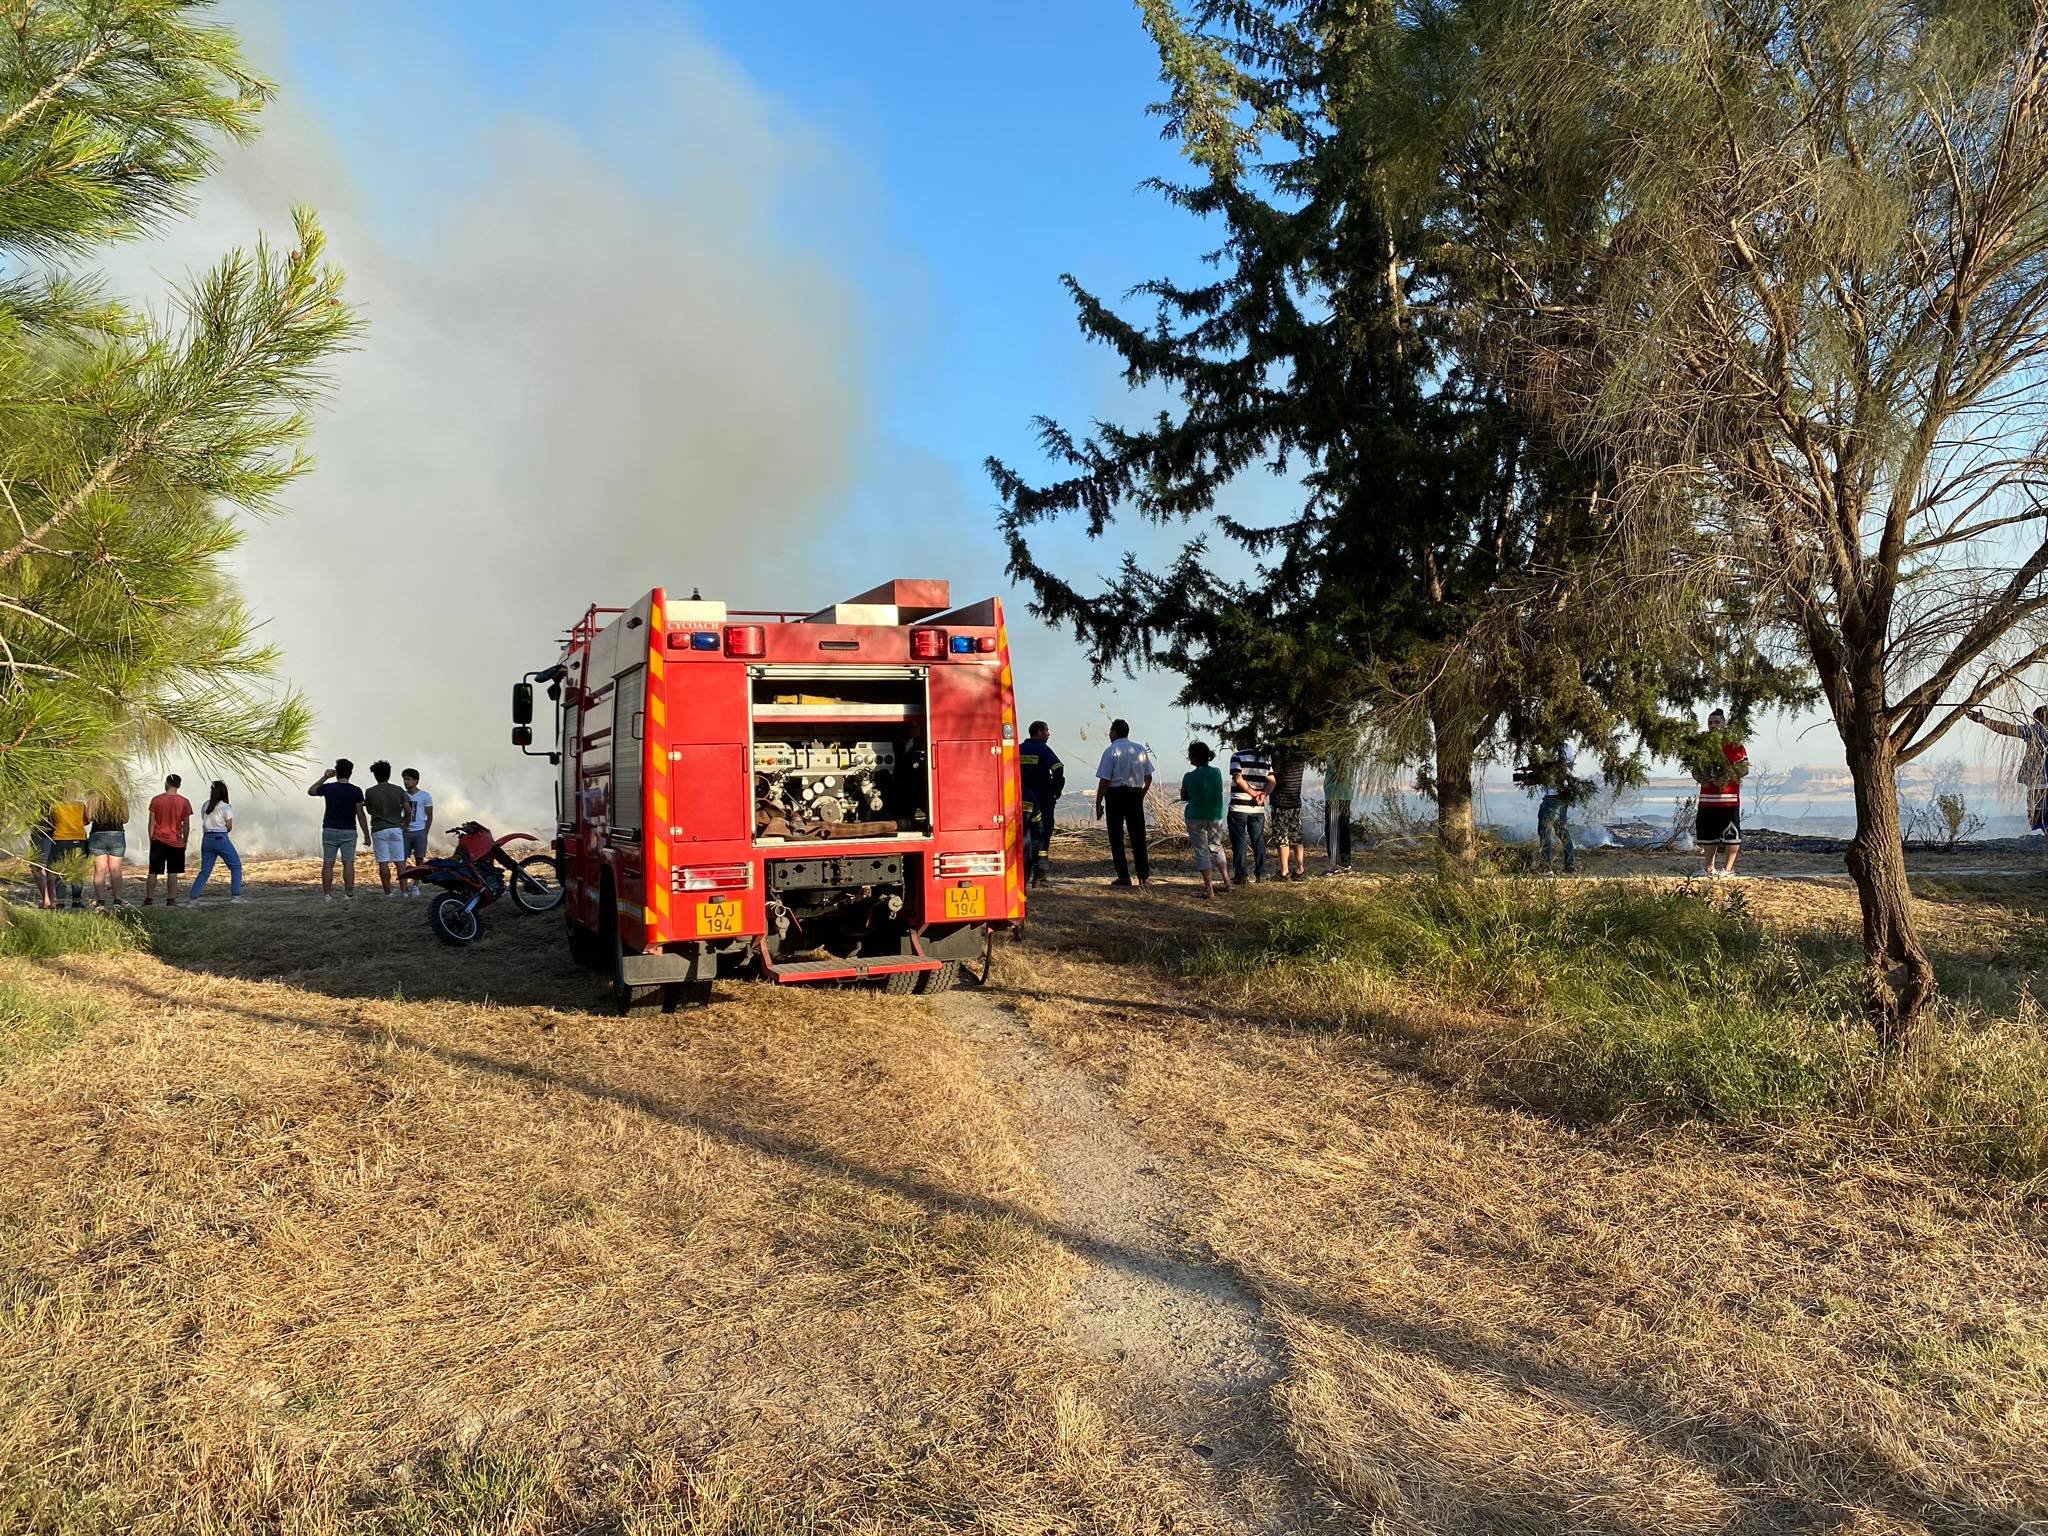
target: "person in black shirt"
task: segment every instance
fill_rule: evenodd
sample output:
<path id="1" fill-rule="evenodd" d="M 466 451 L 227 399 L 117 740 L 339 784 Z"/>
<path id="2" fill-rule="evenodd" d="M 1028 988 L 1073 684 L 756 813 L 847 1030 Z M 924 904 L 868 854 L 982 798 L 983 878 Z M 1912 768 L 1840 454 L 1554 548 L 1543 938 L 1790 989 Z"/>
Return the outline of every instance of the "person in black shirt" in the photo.
<path id="1" fill-rule="evenodd" d="M 322 898 L 331 901 L 334 870 L 337 857 L 346 854 L 342 861 L 344 899 L 352 901 L 357 830 L 361 831 L 364 843 L 370 841 L 363 791 L 350 782 L 354 764 L 342 757 L 309 788 L 308 795 L 325 800 L 322 829 Z"/>
<path id="2" fill-rule="evenodd" d="M 1268 834 L 1269 845 L 1276 851 L 1280 879 L 1304 879 L 1306 853 L 1302 827 L 1302 801 L 1305 758 L 1294 748 L 1282 743 L 1272 754 L 1273 767 L 1269 802 L 1270 827 Z"/>
<path id="3" fill-rule="evenodd" d="M 1031 722 L 1026 740 L 1019 748 L 1019 763 L 1026 820 L 1025 837 L 1028 885 L 1043 885 L 1047 875 L 1047 861 L 1057 804 L 1064 790 L 1064 765 L 1049 744 L 1049 726 L 1043 720 Z"/>

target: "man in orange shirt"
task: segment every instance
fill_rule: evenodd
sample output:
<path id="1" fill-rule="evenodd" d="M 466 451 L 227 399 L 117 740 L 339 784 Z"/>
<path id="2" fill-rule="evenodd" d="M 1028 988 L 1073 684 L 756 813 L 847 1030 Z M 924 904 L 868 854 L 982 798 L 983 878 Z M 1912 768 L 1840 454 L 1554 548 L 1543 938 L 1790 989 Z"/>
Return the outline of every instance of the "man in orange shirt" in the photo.
<path id="1" fill-rule="evenodd" d="M 174 774 L 166 777 L 164 791 L 153 798 L 149 805 L 149 861 L 144 906 L 153 905 L 157 876 L 164 875 L 167 906 L 176 905 L 177 878 L 183 874 L 193 808 L 189 800 L 179 793 L 181 778 Z"/>

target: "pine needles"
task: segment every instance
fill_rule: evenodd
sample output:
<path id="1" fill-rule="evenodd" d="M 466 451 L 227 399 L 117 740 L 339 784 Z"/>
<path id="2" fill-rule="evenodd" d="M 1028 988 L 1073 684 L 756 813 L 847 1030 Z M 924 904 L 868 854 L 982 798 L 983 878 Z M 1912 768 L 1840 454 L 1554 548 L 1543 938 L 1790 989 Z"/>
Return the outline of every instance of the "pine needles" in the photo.
<path id="1" fill-rule="evenodd" d="M 203 766 L 249 778 L 301 747 L 310 718 L 304 698 L 270 688 L 274 658 L 222 567 L 242 536 L 237 514 L 279 511 L 284 490 L 310 466 L 301 448 L 328 361 L 357 335 L 315 216 L 296 209 L 292 245 L 233 252 L 181 293 L 166 321 L 106 299 L 92 282 L 55 267 L 174 217 L 212 166 L 219 142 L 247 134 L 267 88 L 244 68 L 232 33 L 205 23 L 205 0 L 56 0 L 15 10 L 10 49 L 0 49 L 0 254 L 20 272 L 0 288 L 0 817 L 19 822 L 59 789 L 101 775 L 134 755 L 177 749 Z"/>

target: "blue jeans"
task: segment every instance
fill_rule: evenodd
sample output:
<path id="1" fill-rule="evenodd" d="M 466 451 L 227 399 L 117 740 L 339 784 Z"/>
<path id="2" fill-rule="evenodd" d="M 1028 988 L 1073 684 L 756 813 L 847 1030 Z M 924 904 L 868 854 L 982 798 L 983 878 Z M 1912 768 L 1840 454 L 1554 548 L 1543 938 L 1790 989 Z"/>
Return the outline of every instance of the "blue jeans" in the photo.
<path id="1" fill-rule="evenodd" d="M 1550 866 L 1553 854 L 1553 836 L 1562 841 L 1563 867 L 1567 873 L 1575 871 L 1575 852 L 1568 823 L 1569 804 L 1562 796 L 1554 793 L 1545 793 L 1539 805 L 1537 821 L 1543 862 L 1546 868 Z"/>
<path id="2" fill-rule="evenodd" d="M 1262 812 L 1255 814 L 1232 812 L 1226 816 L 1231 846 L 1232 876 L 1236 883 L 1243 883 L 1247 876 L 1247 843 L 1251 852 L 1250 873 L 1260 879 L 1264 878 L 1266 868 L 1267 816 Z"/>
<path id="3" fill-rule="evenodd" d="M 198 875 L 191 888 L 188 900 L 196 900 L 205 886 L 217 860 L 225 863 L 229 871 L 231 896 L 239 896 L 242 886 L 242 868 L 241 861 L 228 833 L 208 831 L 203 834 L 201 848 L 201 863 Z"/>

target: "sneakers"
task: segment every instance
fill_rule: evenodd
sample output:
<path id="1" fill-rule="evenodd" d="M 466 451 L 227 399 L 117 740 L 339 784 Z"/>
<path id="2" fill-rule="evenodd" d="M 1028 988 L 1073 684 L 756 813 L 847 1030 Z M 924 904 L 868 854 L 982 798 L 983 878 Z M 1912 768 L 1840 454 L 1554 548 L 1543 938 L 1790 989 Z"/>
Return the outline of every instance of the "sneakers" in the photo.
<path id="1" fill-rule="evenodd" d="M 230 896 L 230 904 L 243 904 L 244 898 L 239 895 Z"/>
<path id="2" fill-rule="evenodd" d="M 322 900 L 326 903 L 332 903 L 334 898 L 331 892 L 323 894 Z"/>

